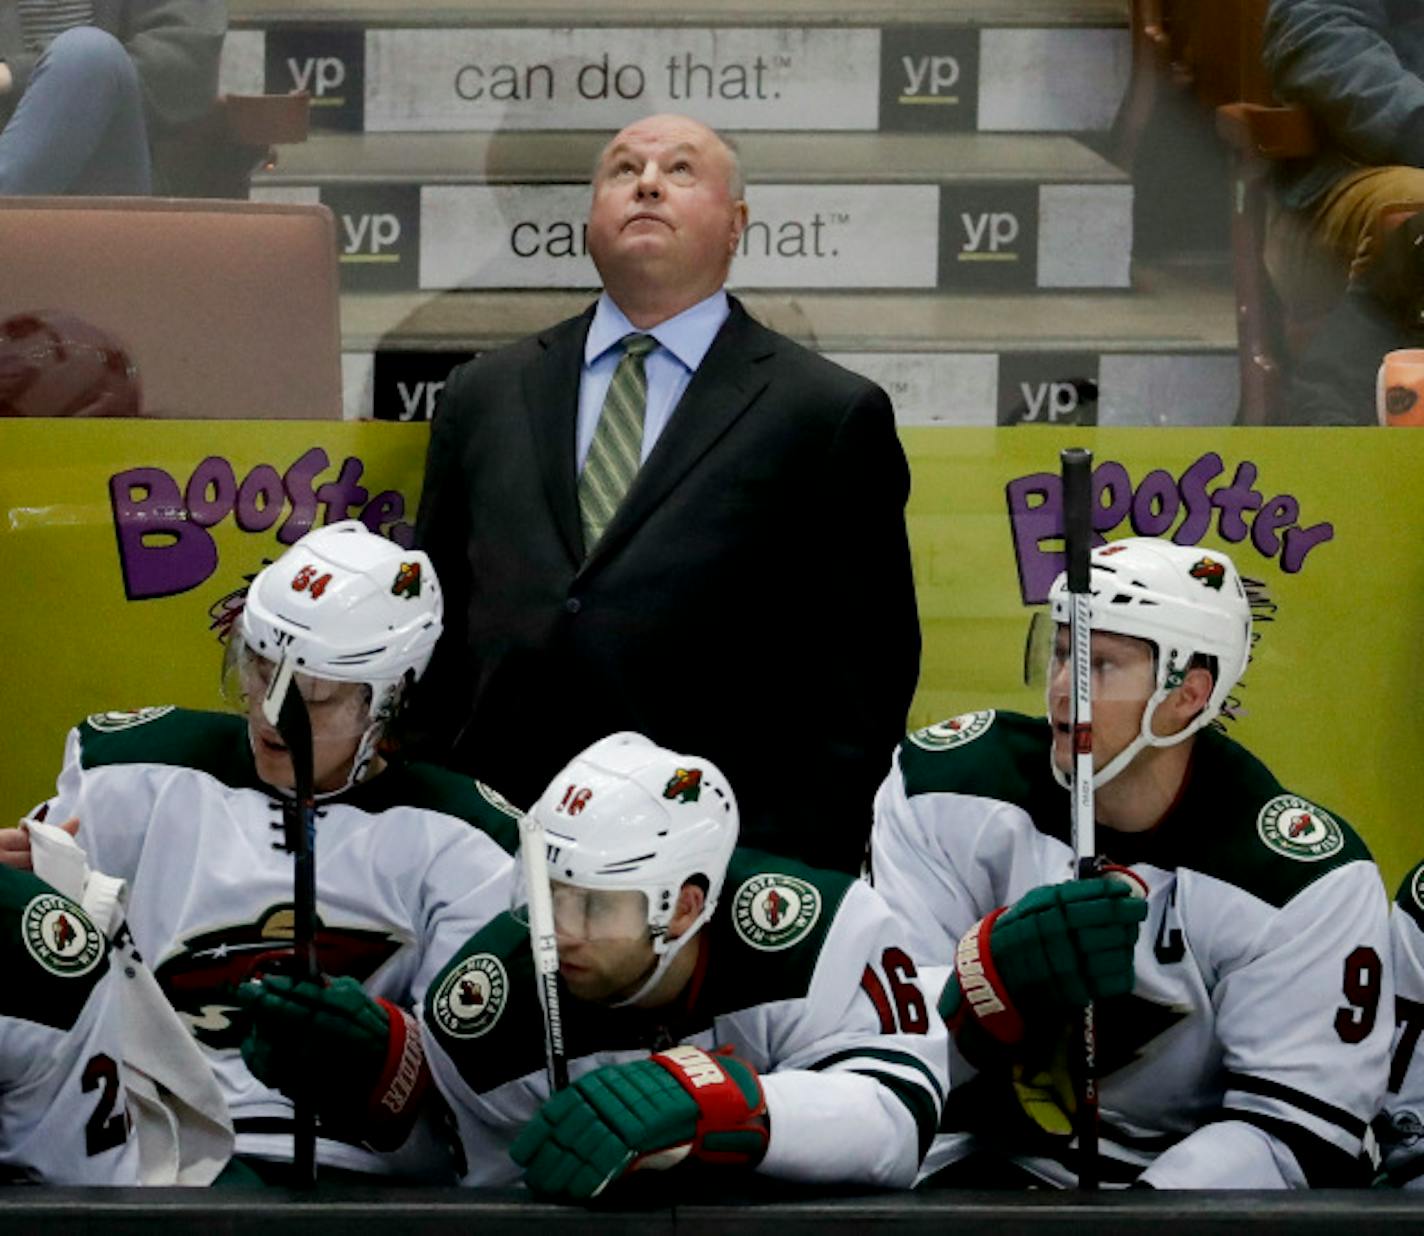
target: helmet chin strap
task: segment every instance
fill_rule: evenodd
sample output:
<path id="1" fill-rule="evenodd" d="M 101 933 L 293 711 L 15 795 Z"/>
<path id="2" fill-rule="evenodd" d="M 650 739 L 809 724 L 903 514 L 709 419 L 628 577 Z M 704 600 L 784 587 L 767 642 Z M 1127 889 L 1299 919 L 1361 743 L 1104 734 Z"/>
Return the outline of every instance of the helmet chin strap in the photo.
<path id="1" fill-rule="evenodd" d="M 370 724 L 362 736 L 347 776 L 342 785 L 332 790 L 318 792 L 313 795 L 315 801 L 322 802 L 338 796 L 366 779 L 377 752 L 377 746 L 382 726 L 379 722 Z M 271 789 L 275 790 L 281 797 L 290 798 L 295 792 L 293 787 L 272 785 Z M 249 745 L 256 752 L 256 736 L 249 725 Z"/>
<path id="2" fill-rule="evenodd" d="M 701 928 L 710 918 L 716 902 L 707 904 L 686 930 L 674 940 L 668 940 L 665 934 L 656 935 L 652 942 L 658 959 L 648 976 L 632 995 L 612 1003 L 611 1007 L 623 1007 L 636 1004 L 653 991 L 666 973 L 673 960 L 699 932 Z"/>
<path id="3" fill-rule="evenodd" d="M 368 724 L 362 734 L 345 780 L 338 788 L 313 794 L 315 801 L 322 802 L 340 795 L 367 778 L 378 754 L 378 746 L 387 714 L 394 709 L 394 698 L 383 698 L 382 692 L 373 685 Z M 284 677 L 289 684 L 293 668 L 285 657 L 273 683 Z M 282 797 L 292 797 L 294 788 L 273 786 Z M 255 751 L 256 738 L 249 726 L 249 743 Z M 274 712 L 279 713 L 282 696 L 278 694 Z M 264 698 L 263 707 L 264 716 L 268 713 L 268 700 Z M 269 690 L 268 697 L 275 695 L 275 691 Z M 269 716 L 272 725 L 277 723 Z"/>
<path id="4" fill-rule="evenodd" d="M 1145 747 L 1168 748 L 1179 744 L 1205 725 L 1214 716 L 1205 709 L 1181 730 L 1171 735 L 1163 736 L 1155 734 L 1152 729 L 1152 722 L 1157 709 L 1173 688 L 1161 682 L 1145 704 L 1138 734 L 1111 760 L 1095 773 L 1093 779 L 1094 790 L 1100 788 L 1120 774 Z M 1055 779 L 1064 789 L 1072 789 L 1072 776 L 1059 768 L 1050 745 L 1049 754 L 1050 764 Z"/>

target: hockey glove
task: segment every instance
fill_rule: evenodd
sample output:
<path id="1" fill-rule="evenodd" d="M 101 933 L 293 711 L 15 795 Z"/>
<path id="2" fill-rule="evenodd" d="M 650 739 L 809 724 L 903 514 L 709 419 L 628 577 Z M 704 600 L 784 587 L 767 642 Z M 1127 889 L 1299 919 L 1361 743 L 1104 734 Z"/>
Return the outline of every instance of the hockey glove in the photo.
<path id="1" fill-rule="evenodd" d="M 529 1188 L 551 1198 L 592 1199 L 623 1174 L 641 1168 L 669 1168 L 689 1157 L 725 1165 L 754 1166 L 764 1156 L 769 1136 L 765 1101 L 757 1074 L 727 1049 L 712 1054 L 685 1044 L 642 1061 L 597 1068 L 548 1100 L 515 1140 L 509 1153 L 525 1170 Z"/>
<path id="2" fill-rule="evenodd" d="M 299 1078 L 305 1082 L 323 1126 L 330 1132 L 362 1142 L 376 1150 L 392 1150 L 404 1143 L 416 1119 L 431 1077 L 415 1019 L 388 1002 L 370 997 L 356 980 L 343 975 L 326 985 L 280 975 L 266 975 L 237 989 L 236 998 L 252 1016 L 252 1027 L 240 1051 L 250 1070 L 264 1083 L 291 1096 Z"/>
<path id="3" fill-rule="evenodd" d="M 1021 1042 L 1031 1026 L 1046 1022 L 1056 1027 L 1063 1014 L 1090 1001 L 1129 992 L 1134 984 L 1133 953 L 1140 924 L 1147 914 L 1147 902 L 1135 896 L 1127 881 L 1099 877 L 1033 888 L 1013 906 L 994 911 L 967 930 L 957 946 L 954 971 L 941 997 L 940 1010 L 963 1049 L 983 1031 L 999 1045 L 1010 1046 Z"/>

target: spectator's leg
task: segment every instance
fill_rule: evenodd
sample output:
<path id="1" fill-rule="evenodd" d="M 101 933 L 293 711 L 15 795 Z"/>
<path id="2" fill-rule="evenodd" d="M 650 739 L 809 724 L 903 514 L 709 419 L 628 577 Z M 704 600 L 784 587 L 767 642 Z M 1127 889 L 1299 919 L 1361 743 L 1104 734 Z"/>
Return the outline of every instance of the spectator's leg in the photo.
<path id="1" fill-rule="evenodd" d="M 1402 202 L 1424 201 L 1424 169 L 1397 166 L 1363 169 L 1339 180 L 1308 215 L 1282 210 L 1274 211 L 1269 228 L 1266 264 L 1275 285 L 1294 315 L 1305 318 L 1317 317 L 1328 311 L 1343 293 L 1352 269 L 1374 228 L 1377 216 L 1387 208 Z"/>
<path id="2" fill-rule="evenodd" d="M 94 27 L 77 27 L 61 33 L 42 54 L 11 119 L 0 133 L 0 193 L 22 195 L 79 193 L 92 194 L 145 195 L 151 192 L 152 176 L 141 89 L 135 67 L 121 43 L 111 35 Z"/>

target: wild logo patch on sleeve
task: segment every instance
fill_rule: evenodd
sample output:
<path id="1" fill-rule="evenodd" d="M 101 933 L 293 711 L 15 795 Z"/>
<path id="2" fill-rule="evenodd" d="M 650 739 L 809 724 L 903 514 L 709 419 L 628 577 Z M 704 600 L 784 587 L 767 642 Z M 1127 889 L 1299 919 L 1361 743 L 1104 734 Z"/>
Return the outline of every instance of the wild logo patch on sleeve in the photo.
<path id="1" fill-rule="evenodd" d="M 1329 858 L 1342 851 L 1345 841 L 1343 831 L 1337 821 L 1321 808 L 1295 795 L 1282 794 L 1265 803 L 1258 816 L 1258 834 L 1267 847 L 1282 855 L 1299 861 L 1312 862 Z"/>
<path id="2" fill-rule="evenodd" d="M 446 1034 L 458 1039 L 475 1039 L 487 1033 L 497 1022 L 507 1002 L 508 992 L 507 974 L 501 962 L 493 954 L 481 953 L 467 958 L 454 969 L 441 984 L 432 1001 L 432 1013 L 437 1023 Z"/>
<path id="3" fill-rule="evenodd" d="M 913 732 L 909 736 L 911 742 L 927 751 L 941 751 L 965 745 L 977 739 L 989 730 L 997 713 L 992 709 L 963 714 Z"/>
<path id="4" fill-rule="evenodd" d="M 736 890 L 732 905 L 733 923 L 738 934 L 751 946 L 763 951 L 778 951 L 792 946 L 812 929 L 820 917 L 822 906 L 821 894 L 813 885 L 796 877 L 775 873 L 762 873 L 747 880 Z"/>
<path id="5" fill-rule="evenodd" d="M 73 903 L 58 894 L 44 893 L 36 896 L 26 906 L 21 917 L 21 932 L 27 950 L 42 967 L 62 977 L 79 977 L 94 969 L 103 954 L 104 938 L 87 916 Z"/>
<path id="6" fill-rule="evenodd" d="M 116 710 L 93 714 L 87 718 L 88 725 L 93 729 L 100 732 L 117 732 L 156 720 L 172 712 L 175 706 L 146 707 L 134 710 Z"/>
<path id="7" fill-rule="evenodd" d="M 512 803 L 492 787 L 477 779 L 475 785 L 478 793 L 489 805 L 516 820 L 522 819 L 524 813 Z"/>

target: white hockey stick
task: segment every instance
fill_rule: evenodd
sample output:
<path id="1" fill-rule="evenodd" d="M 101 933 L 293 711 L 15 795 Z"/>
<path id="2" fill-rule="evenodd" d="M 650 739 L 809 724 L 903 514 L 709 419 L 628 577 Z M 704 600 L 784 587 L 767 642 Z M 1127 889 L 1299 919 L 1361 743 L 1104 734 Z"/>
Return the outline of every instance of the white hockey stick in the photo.
<path id="1" fill-rule="evenodd" d="M 528 925 L 544 1017 L 547 1068 L 551 1094 L 568 1086 L 568 1070 L 564 1042 L 559 989 L 559 961 L 544 832 L 536 818 L 530 812 L 521 819 L 521 854 L 528 901 Z"/>
<path id="2" fill-rule="evenodd" d="M 1092 453 L 1080 447 L 1061 451 L 1067 589 L 1071 598 L 1070 627 L 1073 761 L 1071 823 L 1077 879 L 1091 878 L 1096 872 L 1096 856 L 1091 678 L 1091 621 L 1090 556 L 1092 533 Z M 1098 1187 L 1098 1127 L 1097 1046 L 1095 1010 L 1091 1001 L 1083 1010 L 1078 1040 L 1076 1125 L 1079 1153 L 1079 1189 L 1094 1190 Z"/>

